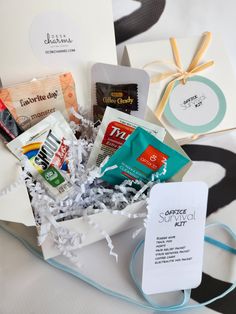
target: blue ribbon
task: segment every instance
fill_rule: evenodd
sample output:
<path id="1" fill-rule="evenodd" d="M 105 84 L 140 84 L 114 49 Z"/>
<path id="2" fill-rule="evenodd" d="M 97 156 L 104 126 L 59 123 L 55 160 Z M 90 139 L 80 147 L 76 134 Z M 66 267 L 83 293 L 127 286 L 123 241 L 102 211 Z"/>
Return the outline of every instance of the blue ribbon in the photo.
<path id="1" fill-rule="evenodd" d="M 191 290 L 184 290 L 183 298 L 182 302 L 176 305 L 162 306 L 156 303 L 149 297 L 143 292 L 140 284 L 137 278 L 135 270 L 135 266 L 136 258 L 137 254 L 143 245 L 145 240 L 140 241 L 133 253 L 131 259 L 129 268 L 131 276 L 137 288 L 142 295 L 146 301 L 145 303 L 140 302 L 127 296 L 107 288 L 101 285 L 90 278 L 75 270 L 58 262 L 54 259 L 44 260 L 43 256 L 29 243 L 25 240 L 21 238 L 15 233 L 7 228 L 2 226 L 0 226 L 3 229 L 14 237 L 19 241 L 32 253 L 37 257 L 54 267 L 68 273 L 92 286 L 98 290 L 108 295 L 127 302 L 134 305 L 147 310 L 154 311 L 171 312 L 194 309 L 206 306 L 215 301 L 224 297 L 236 288 L 236 282 L 232 283 L 232 284 L 226 291 L 222 293 L 218 296 L 214 298 L 199 304 L 188 305 L 190 298 L 191 294 Z M 205 242 L 206 242 L 228 252 L 236 255 L 236 249 L 222 242 L 211 237 L 206 235 L 205 238 Z M 206 225 L 206 229 L 217 227 L 221 227 L 230 234 L 235 241 L 236 239 L 236 235 L 231 228 L 224 224 L 218 223 Z"/>

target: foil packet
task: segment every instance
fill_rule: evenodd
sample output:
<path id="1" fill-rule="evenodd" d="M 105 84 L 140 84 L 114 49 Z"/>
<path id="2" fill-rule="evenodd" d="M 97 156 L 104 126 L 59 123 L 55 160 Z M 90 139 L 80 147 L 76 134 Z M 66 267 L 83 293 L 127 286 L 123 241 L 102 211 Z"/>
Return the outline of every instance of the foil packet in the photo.
<path id="1" fill-rule="evenodd" d="M 72 130 L 60 112 L 55 112 L 19 136 L 14 140 L 10 142 L 7 146 L 18 159 L 23 160 L 27 159 L 28 160 L 27 164 L 29 173 L 38 180 L 44 184 L 45 186 L 53 196 L 67 197 L 72 189 L 72 185 L 67 174 L 68 168 L 68 159 L 69 147 L 66 141 L 72 141 L 76 139 Z"/>
<path id="2" fill-rule="evenodd" d="M 104 175 L 100 178 L 113 185 L 121 184 L 125 180 L 141 181 L 145 183 L 156 181 L 161 182 L 169 180 L 181 169 L 188 164 L 189 160 L 173 149 L 160 141 L 155 137 L 143 129 L 138 127 L 129 137 L 122 147 L 116 151 L 102 168 Z M 106 171 L 107 169 L 111 170 Z"/>

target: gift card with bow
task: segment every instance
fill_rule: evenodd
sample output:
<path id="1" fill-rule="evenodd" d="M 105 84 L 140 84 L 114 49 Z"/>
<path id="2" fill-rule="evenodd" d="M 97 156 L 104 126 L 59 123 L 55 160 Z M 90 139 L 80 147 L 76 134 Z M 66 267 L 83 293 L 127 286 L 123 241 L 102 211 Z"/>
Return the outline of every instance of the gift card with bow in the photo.
<path id="1" fill-rule="evenodd" d="M 198 134 L 212 133 L 236 127 L 236 122 L 233 118 L 236 114 L 236 109 L 233 103 L 235 80 L 233 72 L 222 43 L 221 39 L 210 32 L 206 32 L 199 37 L 180 39 L 171 38 L 170 40 L 157 41 L 145 43 L 134 44 L 130 44 L 126 46 L 123 58 L 123 63 L 133 67 L 145 69 L 149 74 L 151 78 L 151 83 L 148 104 L 155 113 L 158 118 L 162 121 L 171 133 L 177 140 L 193 137 Z"/>

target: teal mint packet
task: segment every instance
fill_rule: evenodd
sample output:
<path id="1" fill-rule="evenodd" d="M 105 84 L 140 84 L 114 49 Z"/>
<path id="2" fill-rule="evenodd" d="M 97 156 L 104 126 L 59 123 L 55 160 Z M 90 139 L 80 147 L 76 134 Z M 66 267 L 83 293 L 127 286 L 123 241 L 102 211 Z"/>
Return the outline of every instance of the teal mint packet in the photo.
<path id="1" fill-rule="evenodd" d="M 102 172 L 106 171 L 101 178 L 105 181 L 113 185 L 120 184 L 125 180 L 129 179 L 132 180 L 138 180 L 146 183 L 150 181 L 155 181 L 159 180 L 161 182 L 169 180 L 172 177 L 190 161 L 178 152 L 160 141 L 141 127 L 137 127 L 135 131 L 131 134 L 124 144 L 112 155 L 108 161 L 102 168 Z M 110 170 L 109 168 L 116 165 L 116 168 Z"/>

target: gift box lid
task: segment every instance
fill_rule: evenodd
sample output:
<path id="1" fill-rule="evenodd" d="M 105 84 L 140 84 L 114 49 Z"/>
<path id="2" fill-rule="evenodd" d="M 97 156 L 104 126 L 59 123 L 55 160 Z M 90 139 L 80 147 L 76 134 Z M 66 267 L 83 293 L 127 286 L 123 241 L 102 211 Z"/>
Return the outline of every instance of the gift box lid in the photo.
<path id="1" fill-rule="evenodd" d="M 172 120 L 167 120 L 166 111 L 162 116 L 161 120 L 164 125 L 176 140 L 180 140 L 194 138 L 195 134 L 199 135 L 213 133 L 234 128 L 236 127 L 236 122 L 234 118 L 236 115 L 236 106 L 234 106 L 234 91 L 236 83 L 235 77 L 222 39 L 218 34 L 212 33 L 212 38 L 207 49 L 199 61 L 200 65 L 212 60 L 214 64 L 190 77 L 190 81 L 198 77 L 202 84 L 206 83 L 219 97 L 223 107 L 217 112 L 215 121 L 213 121 L 216 113 L 212 110 L 212 119 L 209 118 L 208 131 L 204 131 L 204 127 L 197 132 L 184 131 L 182 126 L 179 122 L 178 126 L 172 115 Z M 131 43 L 126 45 L 123 56 L 122 64 L 137 68 L 145 68 L 152 77 L 168 71 L 173 71 L 173 67 L 170 66 L 170 63 L 175 64 L 174 61 L 170 39 L 157 41 L 138 43 Z M 180 57 L 184 70 L 186 71 L 198 49 L 204 34 L 201 36 L 197 36 L 186 38 L 177 38 L 176 41 Z M 168 83 L 174 78 L 170 77 L 150 84 L 150 89 L 148 101 L 148 106 L 154 111 L 156 110 Z M 204 97 L 208 97 L 207 89 L 203 91 Z M 210 105 L 214 102 L 216 98 L 212 98 Z M 201 115 L 206 121 L 206 114 Z M 173 97 L 178 97 L 176 93 Z M 157 64 L 149 64 L 153 62 Z M 168 109 L 168 111 L 168 117 L 170 114 Z"/>

